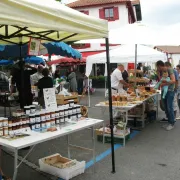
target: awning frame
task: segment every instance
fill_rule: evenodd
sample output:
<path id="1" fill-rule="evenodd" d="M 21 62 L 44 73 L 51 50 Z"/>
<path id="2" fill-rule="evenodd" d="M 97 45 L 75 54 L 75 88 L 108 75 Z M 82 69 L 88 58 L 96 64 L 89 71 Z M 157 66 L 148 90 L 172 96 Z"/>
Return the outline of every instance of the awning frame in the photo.
<path id="1" fill-rule="evenodd" d="M 61 39 L 59 39 L 59 32 L 54 30 L 48 30 L 44 31 L 34 32 L 28 29 L 28 27 L 21 27 L 13 25 L 0 25 L 0 29 L 5 28 L 5 35 L 0 34 L 0 40 L 2 40 L 2 41 L 17 45 L 19 45 L 19 43 L 16 43 L 8 39 L 19 37 L 22 37 L 37 38 L 42 40 L 54 42 L 58 42 L 62 41 L 67 40 L 67 39 L 72 37 L 78 35 L 78 33 L 74 33 L 68 36 Z M 57 32 L 57 37 L 59 40 L 47 37 L 47 35 L 49 35 L 53 33 L 54 33 Z M 17 31 L 16 31 L 11 34 L 9 34 L 9 28 L 12 27 L 17 28 Z M 22 30 L 23 31 L 27 32 L 27 34 L 21 34 Z M 27 44 L 29 41 L 26 42 L 21 44 L 22 45 Z"/>

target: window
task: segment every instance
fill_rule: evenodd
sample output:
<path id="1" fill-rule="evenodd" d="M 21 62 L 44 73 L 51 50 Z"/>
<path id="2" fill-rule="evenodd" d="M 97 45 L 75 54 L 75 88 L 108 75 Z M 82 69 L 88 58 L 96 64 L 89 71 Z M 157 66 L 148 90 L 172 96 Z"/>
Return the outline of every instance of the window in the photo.
<path id="1" fill-rule="evenodd" d="M 119 11 L 118 7 L 107 7 L 109 8 L 105 8 L 99 9 L 99 16 L 101 19 L 105 19 L 109 21 L 112 21 L 119 20 Z"/>
<path id="2" fill-rule="evenodd" d="M 114 9 L 112 8 L 106 8 L 105 11 L 105 18 L 109 19 L 110 18 L 114 18 Z"/>
<path id="3" fill-rule="evenodd" d="M 86 14 L 87 15 L 89 15 L 89 11 L 88 10 L 86 11 L 83 10 L 79 12 Z"/>

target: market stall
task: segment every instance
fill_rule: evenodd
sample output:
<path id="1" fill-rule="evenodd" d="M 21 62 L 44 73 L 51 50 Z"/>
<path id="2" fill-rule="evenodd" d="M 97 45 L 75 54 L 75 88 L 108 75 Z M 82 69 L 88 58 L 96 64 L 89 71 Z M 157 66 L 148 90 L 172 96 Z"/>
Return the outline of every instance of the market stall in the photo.
<path id="1" fill-rule="evenodd" d="M 149 120 L 153 120 L 157 119 L 158 115 L 158 96 L 159 94 L 152 88 L 139 87 L 136 90 L 130 89 L 126 95 L 126 93 L 122 94 L 118 94 L 116 93 L 112 95 L 112 100 L 113 110 L 114 114 L 120 113 L 118 119 L 114 118 L 114 124 L 116 124 L 114 131 L 115 138 L 122 139 L 123 139 L 123 141 L 124 147 L 127 137 L 128 135 L 129 137 L 130 131 L 129 126 L 127 126 L 129 121 L 134 121 L 136 127 L 137 120 L 138 121 L 142 123 L 141 127 L 144 128 L 145 126 L 145 122 Z M 96 105 L 95 106 L 101 108 L 103 115 L 106 110 L 106 108 L 110 106 L 108 101 L 103 101 L 105 102 L 100 102 Z M 110 131 L 108 127 L 107 128 L 106 127 L 104 132 L 102 128 L 98 131 L 97 130 L 98 134 L 103 132 L 104 136 L 103 137 L 109 136 Z M 153 99 L 156 98 L 156 107 L 153 100 Z M 149 102 L 151 102 L 150 106 Z"/>
<path id="2" fill-rule="evenodd" d="M 10 0 L 6 1 L 0 1 L 0 8 L 1 13 L 0 22 L 0 44 L 13 44 L 18 45 L 19 58 L 22 62 L 23 49 L 23 45 L 28 43 L 30 40 L 35 39 L 32 46 L 34 47 L 34 43 L 38 44 L 41 39 L 41 43 L 54 42 L 59 42 L 61 41 L 70 42 L 83 39 L 94 38 L 106 38 L 107 52 L 108 54 L 108 32 L 107 21 L 102 20 L 85 15 L 77 11 L 71 9 L 55 1 L 43 0 L 44 1 L 28 0 Z M 59 126 L 60 120 L 56 120 L 57 110 L 58 107 L 54 106 L 53 107 L 51 112 L 49 112 L 51 108 L 49 106 L 50 99 L 48 98 L 46 106 L 47 111 L 33 111 L 38 109 L 32 105 L 30 109 L 28 107 L 24 107 L 26 114 L 31 111 L 38 114 L 30 114 L 24 118 L 21 110 L 17 111 L 13 116 L 13 119 L 2 118 L 3 124 L 1 131 L 2 138 L 0 138 L 0 145 L 10 148 L 14 153 L 14 171 L 13 180 L 17 179 L 17 171 L 22 162 L 18 165 L 18 150 L 22 148 L 55 138 L 96 125 L 103 122 L 100 120 L 91 120 L 85 119 L 80 120 L 78 115 L 65 114 L 70 111 L 70 114 L 73 110 L 70 108 L 65 110 L 62 120 L 65 124 L 70 123 L 68 120 L 77 119 L 75 123 L 70 124 L 66 127 Z M 48 132 L 40 133 L 42 132 L 32 133 L 32 132 L 40 127 L 47 129 Z M 24 132 L 30 130 L 30 134 L 26 136 L 20 131 Z M 114 145 L 112 142 L 112 153 L 114 156 Z M 115 172 L 114 159 L 113 155 L 113 172 Z M 10 141 L 7 138 L 13 136 L 14 140 Z M 25 157 L 26 158 L 30 152 L 31 154 L 32 148 Z M 0 46 L 0 51 L 5 50 Z M 41 120 L 40 116 L 44 117 Z M 95 158 L 94 148 L 93 153 Z M 34 48 L 30 49 L 33 51 Z M 56 103 L 50 104 L 55 105 Z M 23 84 L 22 89 L 23 91 Z"/>

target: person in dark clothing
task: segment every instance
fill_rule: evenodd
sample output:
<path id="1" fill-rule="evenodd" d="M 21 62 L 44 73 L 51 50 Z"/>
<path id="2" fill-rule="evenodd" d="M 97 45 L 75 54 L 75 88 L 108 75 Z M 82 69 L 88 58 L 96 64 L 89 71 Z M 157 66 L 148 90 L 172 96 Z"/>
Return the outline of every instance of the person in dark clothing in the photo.
<path id="1" fill-rule="evenodd" d="M 37 85 L 39 90 L 39 94 L 38 95 L 39 99 L 39 103 L 43 108 L 44 106 L 44 102 L 43 89 L 49 88 L 53 88 L 53 80 L 49 75 L 49 71 L 46 67 L 44 70 L 43 68 L 42 74 L 44 77 L 39 80 Z"/>
<path id="2" fill-rule="evenodd" d="M 12 84 L 11 93 L 13 93 L 13 88 L 16 84 L 17 89 L 19 93 L 19 97 L 20 107 L 22 109 L 27 105 L 32 105 L 33 97 L 31 90 L 31 86 L 30 77 L 31 75 L 37 72 L 36 68 L 34 68 L 28 65 L 25 65 L 24 61 L 20 61 L 14 69 L 13 71 L 12 78 Z M 28 68 L 32 70 L 30 70 L 26 69 Z M 23 75 L 23 79 L 22 77 Z"/>
<path id="3" fill-rule="evenodd" d="M 137 70 L 143 70 L 141 69 L 142 67 L 142 63 L 138 63 Z"/>
<path id="4" fill-rule="evenodd" d="M 128 78 L 129 76 L 127 71 L 125 69 L 122 73 L 123 80 L 128 83 Z"/>

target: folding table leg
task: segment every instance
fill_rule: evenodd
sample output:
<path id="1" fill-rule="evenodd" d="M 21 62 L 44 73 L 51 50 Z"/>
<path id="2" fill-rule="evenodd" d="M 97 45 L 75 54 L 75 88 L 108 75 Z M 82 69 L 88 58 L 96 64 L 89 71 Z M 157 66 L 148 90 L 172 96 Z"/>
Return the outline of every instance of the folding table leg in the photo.
<path id="1" fill-rule="evenodd" d="M 14 153 L 14 169 L 13 180 L 16 180 L 17 179 L 18 165 L 18 150 L 16 149 Z"/>
<path id="2" fill-rule="evenodd" d="M 70 149 L 70 148 L 69 135 L 67 135 L 67 140 L 68 152 L 68 158 L 70 159 L 71 158 Z"/>
<path id="3" fill-rule="evenodd" d="M 92 128 L 92 134 L 93 148 L 93 154 L 94 168 L 94 173 L 95 171 L 96 157 L 95 144 L 95 138 L 94 125 Z"/>

